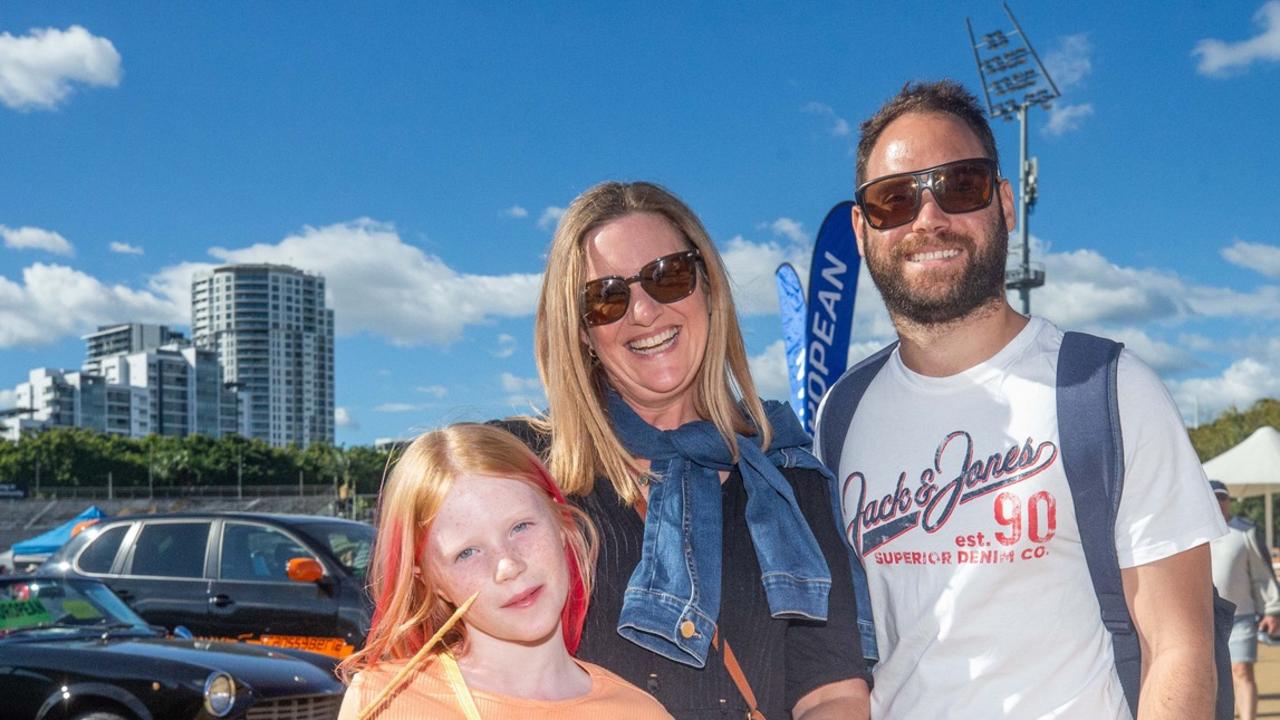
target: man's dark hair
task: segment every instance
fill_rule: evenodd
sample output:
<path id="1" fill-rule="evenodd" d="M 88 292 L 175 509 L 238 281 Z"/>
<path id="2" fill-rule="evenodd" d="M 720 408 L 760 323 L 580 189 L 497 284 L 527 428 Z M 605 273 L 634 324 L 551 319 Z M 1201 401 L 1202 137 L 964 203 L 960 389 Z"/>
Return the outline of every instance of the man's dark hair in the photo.
<path id="1" fill-rule="evenodd" d="M 995 141 L 984 111 L 975 96 L 954 80 L 945 79 L 931 82 L 907 83 L 898 94 L 887 102 L 871 117 L 860 125 L 861 134 L 857 149 L 855 187 L 867 181 L 866 168 L 872 150 L 885 128 L 896 119 L 908 113 L 932 113 L 952 115 L 964 122 L 979 139 L 988 157 L 999 163 Z"/>

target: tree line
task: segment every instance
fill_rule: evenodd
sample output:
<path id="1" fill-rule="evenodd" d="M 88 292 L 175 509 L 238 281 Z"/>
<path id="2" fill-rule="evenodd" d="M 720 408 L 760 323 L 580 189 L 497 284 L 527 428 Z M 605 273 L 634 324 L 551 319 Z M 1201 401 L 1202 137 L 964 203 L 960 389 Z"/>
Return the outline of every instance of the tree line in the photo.
<path id="1" fill-rule="evenodd" d="M 354 493 L 377 493 L 391 452 L 367 446 L 342 447 L 316 443 L 302 449 L 296 446 L 273 447 L 261 440 L 232 436 L 216 439 L 200 435 L 177 437 L 153 435 L 142 438 L 130 438 L 78 428 L 54 428 L 24 435 L 17 443 L 0 442 L 0 483 L 19 485 L 30 494 L 56 492 L 59 488 L 106 487 L 109 481 L 115 488 L 184 488 L 218 486 L 294 485 L 338 487 L 345 484 Z"/>
<path id="2" fill-rule="evenodd" d="M 1269 426 L 1280 429 L 1280 399 L 1261 399 L 1246 410 L 1228 409 L 1212 422 L 1189 430 L 1191 441 L 1202 463 L 1232 448 L 1247 438 L 1260 427 Z M 1233 509 L 1261 526 L 1264 522 L 1264 498 L 1256 497 L 1233 502 Z M 1280 494 L 1272 499 L 1277 504 L 1273 509 L 1275 517 L 1280 517 Z"/>

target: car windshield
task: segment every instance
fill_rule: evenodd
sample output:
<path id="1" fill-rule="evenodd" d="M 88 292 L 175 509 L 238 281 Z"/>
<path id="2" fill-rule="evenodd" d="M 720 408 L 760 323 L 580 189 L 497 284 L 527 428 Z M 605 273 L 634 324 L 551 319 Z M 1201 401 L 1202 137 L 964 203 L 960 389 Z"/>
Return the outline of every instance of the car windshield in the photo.
<path id="1" fill-rule="evenodd" d="M 301 531 L 330 550 L 333 555 L 356 580 L 363 583 L 371 557 L 374 537 L 373 527 L 361 523 L 349 522 L 321 522 L 304 523 L 298 526 Z"/>
<path id="2" fill-rule="evenodd" d="M 47 633 L 67 633 L 85 630 L 134 629 L 152 632 L 147 624 L 104 585 L 95 581 L 68 580 L 57 578 L 2 578 L 0 582 L 0 641 L 10 637 Z"/>

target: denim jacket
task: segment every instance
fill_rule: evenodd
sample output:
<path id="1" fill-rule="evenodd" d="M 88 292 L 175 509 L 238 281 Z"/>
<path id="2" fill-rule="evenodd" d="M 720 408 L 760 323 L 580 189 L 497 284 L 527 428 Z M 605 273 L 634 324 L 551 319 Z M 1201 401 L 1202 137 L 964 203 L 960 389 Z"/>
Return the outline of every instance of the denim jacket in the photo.
<path id="1" fill-rule="evenodd" d="M 762 572 L 762 581 L 773 617 L 825 620 L 831 581 L 825 559 L 779 467 L 798 467 L 826 471 L 806 449 L 811 441 L 786 403 L 766 402 L 766 410 L 775 435 L 769 453 L 760 450 L 758 437 L 739 436 L 739 459 L 735 466 L 725 442 L 712 422 L 698 421 L 664 433 L 646 423 L 618 396 L 610 392 L 609 409 L 614 431 L 631 453 L 649 460 L 654 476 L 650 486 L 641 557 L 625 592 L 617 632 L 631 641 L 672 660 L 703 668 L 720 611 L 722 527 L 719 471 L 740 468 L 747 495 L 746 519 Z"/>

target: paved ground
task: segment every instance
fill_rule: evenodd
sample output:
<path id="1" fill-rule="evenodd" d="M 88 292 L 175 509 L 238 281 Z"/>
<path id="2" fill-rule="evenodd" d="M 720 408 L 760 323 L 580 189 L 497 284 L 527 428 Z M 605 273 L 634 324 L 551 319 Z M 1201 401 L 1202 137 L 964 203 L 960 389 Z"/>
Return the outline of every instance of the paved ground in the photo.
<path id="1" fill-rule="evenodd" d="M 1259 660 L 1255 668 L 1255 675 L 1259 688 L 1259 718 L 1280 718 L 1280 645 L 1275 646 L 1259 645 Z"/>

